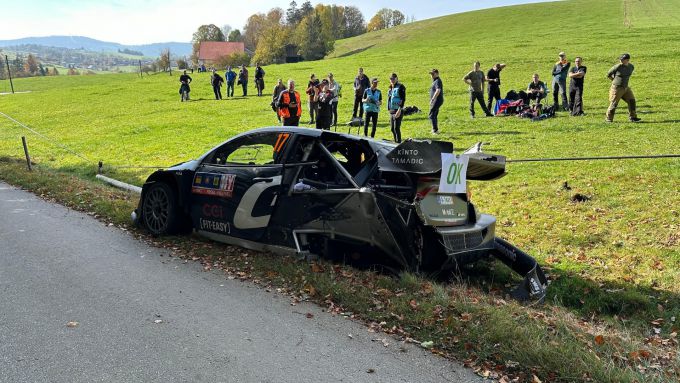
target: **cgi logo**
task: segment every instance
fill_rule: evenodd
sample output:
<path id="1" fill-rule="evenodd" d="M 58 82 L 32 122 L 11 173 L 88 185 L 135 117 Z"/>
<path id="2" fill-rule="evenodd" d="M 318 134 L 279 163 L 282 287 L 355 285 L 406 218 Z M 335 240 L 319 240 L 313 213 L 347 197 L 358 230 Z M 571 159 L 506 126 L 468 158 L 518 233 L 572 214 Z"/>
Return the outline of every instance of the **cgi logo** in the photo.
<path id="1" fill-rule="evenodd" d="M 202 212 L 203 216 L 211 218 L 218 218 L 220 219 L 224 217 L 223 209 L 222 206 L 217 205 L 205 204 L 204 204 L 202 208 Z"/>

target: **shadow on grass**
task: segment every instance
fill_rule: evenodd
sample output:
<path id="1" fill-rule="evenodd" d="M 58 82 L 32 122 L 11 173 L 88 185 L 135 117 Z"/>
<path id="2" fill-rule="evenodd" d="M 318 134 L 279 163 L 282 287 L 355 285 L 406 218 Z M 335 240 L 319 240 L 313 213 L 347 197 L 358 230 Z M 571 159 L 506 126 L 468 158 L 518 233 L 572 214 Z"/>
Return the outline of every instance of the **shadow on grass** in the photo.
<path id="1" fill-rule="evenodd" d="M 517 131 L 497 130 L 491 130 L 493 131 L 488 131 L 484 132 L 480 131 L 464 132 L 458 133 L 459 135 L 464 136 L 488 135 L 522 135 L 527 133 Z"/>
<path id="2" fill-rule="evenodd" d="M 337 58 L 341 58 L 346 57 L 360 53 L 365 51 L 373 47 L 376 44 L 373 44 L 366 47 L 361 48 L 350 51 L 337 56 Z"/>

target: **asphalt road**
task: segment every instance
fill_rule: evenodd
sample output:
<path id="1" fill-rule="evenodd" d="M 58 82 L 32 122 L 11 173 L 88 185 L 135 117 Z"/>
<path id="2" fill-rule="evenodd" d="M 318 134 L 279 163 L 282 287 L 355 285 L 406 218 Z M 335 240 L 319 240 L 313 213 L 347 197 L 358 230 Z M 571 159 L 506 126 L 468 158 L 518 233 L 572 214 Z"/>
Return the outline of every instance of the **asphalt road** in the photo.
<path id="1" fill-rule="evenodd" d="M 148 246 L 123 231 L 0 182 L 0 382 L 395 382 L 478 382 L 483 380 L 458 364 L 436 357 L 415 346 L 405 345 L 383 334 L 368 333 L 364 325 L 325 313 L 313 304 L 290 305 L 288 297 L 268 292 L 251 284 L 228 279 L 220 272 L 203 272 L 199 264 L 168 257 L 165 250 Z M 387 338 L 388 347 L 375 338 Z M 70 322 L 79 322 L 75 327 L 66 326 Z"/>

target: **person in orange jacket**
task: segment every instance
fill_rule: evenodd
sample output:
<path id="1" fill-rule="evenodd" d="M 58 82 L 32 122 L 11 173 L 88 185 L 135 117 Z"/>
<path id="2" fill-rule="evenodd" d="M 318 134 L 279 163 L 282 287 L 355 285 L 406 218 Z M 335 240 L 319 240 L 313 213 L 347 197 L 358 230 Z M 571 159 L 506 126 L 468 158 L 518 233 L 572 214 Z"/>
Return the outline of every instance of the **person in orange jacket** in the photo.
<path id="1" fill-rule="evenodd" d="M 301 114 L 301 102 L 299 93 L 295 89 L 295 83 L 292 79 L 288 81 L 288 88 L 279 95 L 277 105 L 280 117 L 282 118 L 283 126 L 299 126 L 299 122 Z"/>

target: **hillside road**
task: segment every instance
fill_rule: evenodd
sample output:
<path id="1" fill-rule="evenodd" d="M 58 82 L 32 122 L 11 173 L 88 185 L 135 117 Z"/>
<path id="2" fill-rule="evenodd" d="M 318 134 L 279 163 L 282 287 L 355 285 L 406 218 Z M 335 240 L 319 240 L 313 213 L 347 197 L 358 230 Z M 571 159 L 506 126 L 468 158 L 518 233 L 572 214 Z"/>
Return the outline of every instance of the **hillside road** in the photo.
<path id="1" fill-rule="evenodd" d="M 0 382 L 359 382 L 479 382 L 484 381 L 462 365 L 435 356 L 418 347 L 400 342 L 384 334 L 369 333 L 362 324 L 324 312 L 316 305 L 303 303 L 292 306 L 289 297 L 267 291 L 250 283 L 231 280 L 219 271 L 204 272 L 200 264 L 170 257 L 168 250 L 152 247 L 122 230 L 0 182 Z"/>

